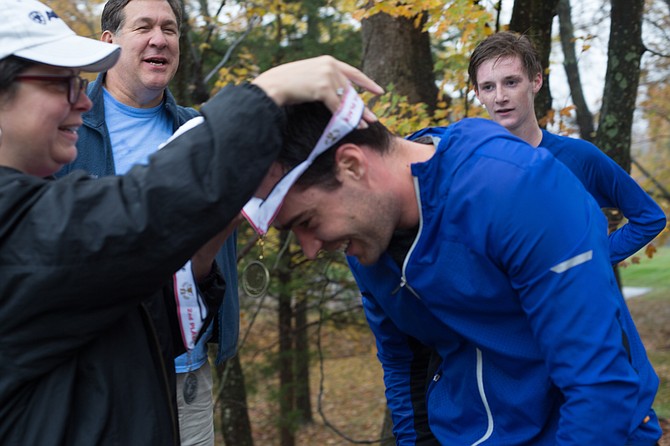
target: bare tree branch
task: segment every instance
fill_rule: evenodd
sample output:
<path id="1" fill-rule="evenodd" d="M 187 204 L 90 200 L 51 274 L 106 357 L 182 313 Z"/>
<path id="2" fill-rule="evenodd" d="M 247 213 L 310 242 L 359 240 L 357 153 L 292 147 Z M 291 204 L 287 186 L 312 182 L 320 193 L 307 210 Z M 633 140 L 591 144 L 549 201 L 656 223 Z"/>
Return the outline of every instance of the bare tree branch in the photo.
<path id="1" fill-rule="evenodd" d="M 235 40 L 228 49 L 226 53 L 222 59 L 215 67 L 212 71 L 205 76 L 204 81 L 207 82 L 227 63 L 236 47 L 248 36 L 256 24 L 260 23 L 260 18 L 257 16 L 253 16 L 249 21 L 247 28 L 244 33 Z"/>

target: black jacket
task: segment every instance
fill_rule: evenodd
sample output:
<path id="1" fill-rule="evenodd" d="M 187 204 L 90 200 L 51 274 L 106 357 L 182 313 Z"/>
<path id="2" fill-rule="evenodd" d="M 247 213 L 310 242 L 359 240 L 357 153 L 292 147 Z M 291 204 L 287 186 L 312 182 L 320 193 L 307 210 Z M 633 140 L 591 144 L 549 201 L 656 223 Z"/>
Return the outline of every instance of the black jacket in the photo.
<path id="1" fill-rule="evenodd" d="M 225 227 L 251 197 L 280 148 L 282 111 L 255 86 L 227 87 L 201 109 L 206 122 L 184 134 L 152 156 L 149 166 L 136 166 L 126 176 L 92 179 L 79 171 L 53 182 L 0 167 L 0 445 L 162 445 L 179 444 L 169 382 L 164 375 L 174 370 L 172 363 L 166 364 L 159 347 L 170 343 L 160 336 L 170 336 L 168 308 L 156 300 L 156 293 L 199 247 Z"/>

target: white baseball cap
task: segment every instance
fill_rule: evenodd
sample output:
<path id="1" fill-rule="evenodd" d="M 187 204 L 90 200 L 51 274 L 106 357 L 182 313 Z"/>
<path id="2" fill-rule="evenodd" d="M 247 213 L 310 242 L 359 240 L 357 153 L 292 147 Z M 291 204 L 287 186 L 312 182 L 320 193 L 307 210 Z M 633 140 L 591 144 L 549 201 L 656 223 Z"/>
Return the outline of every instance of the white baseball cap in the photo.
<path id="1" fill-rule="evenodd" d="M 12 55 L 40 63 L 59 67 L 74 68 L 92 72 L 105 71 L 115 64 L 120 54 L 120 46 L 89 38 L 79 36 L 63 22 L 51 8 L 35 0 L 0 0 L 0 60 Z"/>

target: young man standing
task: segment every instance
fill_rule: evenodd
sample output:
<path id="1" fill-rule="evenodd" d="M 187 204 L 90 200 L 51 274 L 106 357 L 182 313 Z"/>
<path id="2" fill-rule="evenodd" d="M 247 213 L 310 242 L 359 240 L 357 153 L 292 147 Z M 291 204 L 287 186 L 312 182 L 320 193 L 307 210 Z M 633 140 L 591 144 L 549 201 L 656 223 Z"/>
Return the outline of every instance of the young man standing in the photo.
<path id="1" fill-rule="evenodd" d="M 577 179 L 547 151 L 535 149 L 490 120 L 467 119 L 446 128 L 428 128 L 406 139 L 393 136 L 379 123 L 349 133 L 313 161 L 286 194 L 274 224 L 294 231 L 307 258 L 314 258 L 322 250 L 345 252 L 362 295 L 364 311 L 376 339 L 398 446 L 416 445 L 420 440 L 416 425 L 424 418 L 417 411 L 425 400 L 430 429 L 441 445 L 583 445 L 592 444 L 653 446 L 662 434 L 652 405 L 659 383 L 617 285 L 610 263 L 605 216 Z M 261 192 L 271 189 L 272 181 L 296 166 L 304 166 L 332 116 L 318 104 L 288 107 L 283 149 Z M 427 369 L 425 346 L 437 352 L 441 361 L 427 390 L 424 386 Z"/>
<path id="2" fill-rule="evenodd" d="M 103 11 L 101 40 L 119 45 L 122 49 L 118 64 L 99 76 L 89 87 L 88 93 L 93 103 L 93 109 L 84 115 L 84 126 L 79 130 L 78 155 L 76 161 L 62 170 L 61 175 L 75 169 L 83 169 L 96 176 L 123 174 L 137 164 L 146 164 L 148 157 L 184 123 L 198 114 L 196 110 L 179 106 L 167 87 L 176 73 L 179 63 L 179 40 L 182 15 L 180 0 L 108 0 Z M 175 359 L 177 378 L 177 398 L 182 445 L 214 445 L 212 383 L 207 347 L 213 328 L 211 324 L 207 331 L 193 348 Z M 225 242 L 215 257 L 226 281 L 225 298 L 215 322 L 219 324 L 219 351 L 217 357 L 219 362 L 231 357 L 236 353 L 239 324 L 239 307 L 237 290 L 236 237 L 234 233 Z M 196 282 L 203 280 L 212 269 L 211 258 L 193 258 L 191 262 L 193 275 Z"/>
<path id="3" fill-rule="evenodd" d="M 485 107 L 492 119 L 514 134 L 535 147 L 541 146 L 547 149 L 576 175 L 602 208 L 618 208 L 628 222 L 609 235 L 611 263 L 615 264 L 625 259 L 642 248 L 665 228 L 666 218 L 662 210 L 646 192 L 619 166 L 594 145 L 583 140 L 556 135 L 540 128 L 534 111 L 534 98 L 542 86 L 542 68 L 537 52 L 526 36 L 508 32 L 499 32 L 488 37 L 477 46 L 471 57 L 468 71 L 476 96 Z"/>

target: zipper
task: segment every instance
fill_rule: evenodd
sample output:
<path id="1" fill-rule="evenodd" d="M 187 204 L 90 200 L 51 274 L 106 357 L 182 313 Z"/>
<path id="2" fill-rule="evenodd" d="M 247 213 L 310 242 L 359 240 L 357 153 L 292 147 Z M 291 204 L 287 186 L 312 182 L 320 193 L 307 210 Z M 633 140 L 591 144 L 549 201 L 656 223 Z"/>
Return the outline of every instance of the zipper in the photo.
<path id="1" fill-rule="evenodd" d="M 477 446 L 487 441 L 492 435 L 494 426 L 494 422 L 491 410 L 487 399 L 483 380 L 483 359 L 481 350 L 476 347 L 476 376 L 479 395 L 487 415 L 487 429 L 483 436 L 470 446 Z M 419 240 L 424 225 L 420 191 L 419 179 L 415 176 L 413 179 L 419 215 L 419 227 L 417 235 L 408 252 L 403 262 L 400 283 L 391 293 L 395 294 L 405 286 L 417 299 L 421 300 L 421 298 L 415 290 L 407 283 L 406 270 L 410 258 Z M 441 375 L 438 371 L 432 378 L 431 387 L 441 379 Z M 436 148 L 439 143 L 439 137 L 436 142 L 434 137 L 434 144 Z"/>
<path id="2" fill-rule="evenodd" d="M 402 288 L 406 286 L 407 284 L 404 275 L 401 274 L 401 279 L 399 285 L 390 293 L 393 295 L 397 293 Z"/>
<path id="3" fill-rule="evenodd" d="M 395 294 L 405 286 L 417 299 L 421 300 L 421 298 L 415 290 L 408 284 L 406 276 L 406 269 L 410 258 L 419 240 L 423 227 L 423 219 L 420 192 L 420 188 L 418 178 L 414 176 L 413 180 L 415 188 L 415 192 L 419 216 L 419 227 L 415 238 L 403 262 L 400 281 L 399 285 L 393 290 L 391 294 Z"/>

